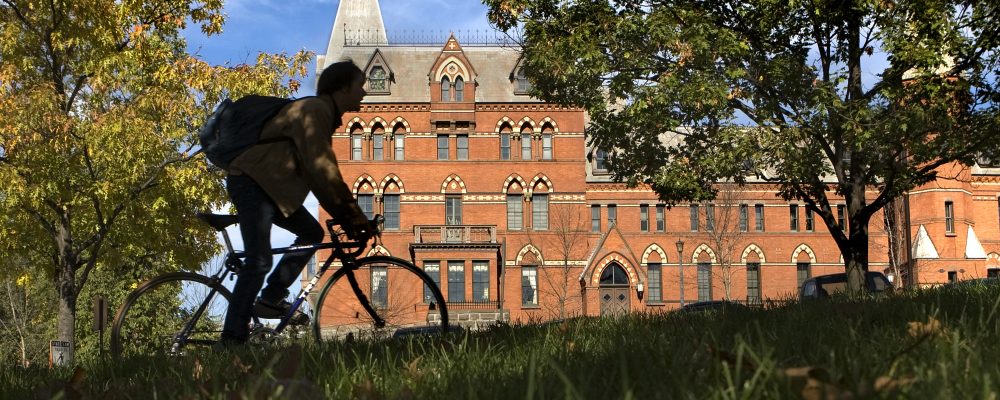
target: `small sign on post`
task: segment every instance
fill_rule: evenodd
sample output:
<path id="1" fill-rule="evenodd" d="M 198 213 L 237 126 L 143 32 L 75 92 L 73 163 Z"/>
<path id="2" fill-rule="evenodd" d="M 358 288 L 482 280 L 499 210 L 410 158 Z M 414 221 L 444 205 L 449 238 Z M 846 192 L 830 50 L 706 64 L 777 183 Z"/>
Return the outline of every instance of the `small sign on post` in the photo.
<path id="1" fill-rule="evenodd" d="M 62 341 L 54 340 L 50 342 L 50 368 L 57 366 L 68 366 L 73 358 L 73 351 L 71 343 L 67 341 Z"/>
<path id="2" fill-rule="evenodd" d="M 93 301 L 94 327 L 93 325 L 94 330 L 99 332 L 99 355 L 103 358 L 103 334 L 107 324 L 108 314 L 108 308 L 106 299 L 102 296 L 97 296 Z"/>

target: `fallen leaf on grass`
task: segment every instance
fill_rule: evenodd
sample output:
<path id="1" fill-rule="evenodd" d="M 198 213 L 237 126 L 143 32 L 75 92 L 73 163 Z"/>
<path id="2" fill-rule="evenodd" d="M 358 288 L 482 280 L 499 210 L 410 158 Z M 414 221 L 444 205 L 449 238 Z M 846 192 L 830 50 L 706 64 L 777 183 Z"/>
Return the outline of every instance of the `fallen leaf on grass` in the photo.
<path id="1" fill-rule="evenodd" d="M 422 370 L 419 366 L 422 356 L 418 356 L 409 363 L 407 365 L 404 371 L 404 376 L 414 381 L 418 381 L 422 378 L 424 374 Z"/>
<path id="2" fill-rule="evenodd" d="M 945 334 L 942 324 L 937 320 L 931 317 L 926 323 L 915 321 L 908 323 L 908 334 L 913 337 L 941 335 Z"/>
<path id="3" fill-rule="evenodd" d="M 879 376 L 874 383 L 874 391 L 885 394 L 896 391 L 903 387 L 911 385 L 917 381 L 917 379 L 912 377 L 893 378 L 885 376 Z"/>

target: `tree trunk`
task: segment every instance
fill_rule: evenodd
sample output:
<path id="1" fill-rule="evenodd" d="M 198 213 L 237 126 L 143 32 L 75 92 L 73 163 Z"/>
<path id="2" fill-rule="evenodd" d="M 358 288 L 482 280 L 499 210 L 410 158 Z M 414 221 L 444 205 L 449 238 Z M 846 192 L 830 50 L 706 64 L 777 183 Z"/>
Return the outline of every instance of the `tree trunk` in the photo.
<path id="1" fill-rule="evenodd" d="M 859 295 L 864 288 L 864 276 L 868 269 L 868 253 L 869 243 L 868 220 L 865 218 L 857 218 L 860 220 L 850 222 L 850 235 L 848 241 L 847 249 L 841 249 L 844 256 L 845 266 L 848 280 L 847 281 L 848 292 L 853 296 Z"/>
<path id="2" fill-rule="evenodd" d="M 59 295 L 57 313 L 57 323 L 56 340 L 63 341 L 70 343 L 69 359 L 65 359 L 67 365 L 73 365 L 73 358 L 75 346 L 75 322 L 78 291 L 75 278 L 77 257 L 72 248 L 72 237 L 69 225 L 69 217 L 63 216 L 56 239 L 59 255 L 57 259 L 55 285 Z"/>

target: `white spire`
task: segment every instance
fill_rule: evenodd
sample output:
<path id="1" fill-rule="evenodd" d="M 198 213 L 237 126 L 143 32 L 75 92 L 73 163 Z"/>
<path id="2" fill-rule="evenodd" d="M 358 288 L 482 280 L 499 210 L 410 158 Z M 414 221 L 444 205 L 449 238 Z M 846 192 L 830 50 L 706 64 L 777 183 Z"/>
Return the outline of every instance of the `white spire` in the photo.
<path id="1" fill-rule="evenodd" d="M 968 228 L 968 232 L 965 253 L 965 257 L 968 259 L 986 259 L 987 255 L 977 236 L 974 231 L 971 225 Z"/>
<path id="2" fill-rule="evenodd" d="M 913 246 L 912 253 L 914 258 L 919 259 L 936 259 L 940 257 L 924 226 L 920 224 Z"/>
<path id="3" fill-rule="evenodd" d="M 341 0 L 339 3 L 326 54 L 317 56 L 317 73 L 330 64 L 341 60 L 346 39 L 355 42 L 360 38 L 365 44 L 387 44 L 387 38 L 378 0 Z"/>

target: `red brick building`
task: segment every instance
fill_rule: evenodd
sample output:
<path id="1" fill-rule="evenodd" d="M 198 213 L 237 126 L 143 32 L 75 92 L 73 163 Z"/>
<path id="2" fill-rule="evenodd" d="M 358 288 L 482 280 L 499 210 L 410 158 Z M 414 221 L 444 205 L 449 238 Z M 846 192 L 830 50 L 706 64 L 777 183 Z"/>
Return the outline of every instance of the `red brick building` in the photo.
<path id="1" fill-rule="evenodd" d="M 365 210 L 387 216 L 384 248 L 373 250 L 410 260 L 435 277 L 446 295 L 453 320 L 468 324 L 487 319 L 542 320 L 577 315 L 603 315 L 634 311 L 658 312 L 674 309 L 684 302 L 723 298 L 752 302 L 793 298 L 803 278 L 843 271 L 843 260 L 825 225 L 800 203 L 780 200 L 773 185 L 757 182 L 724 190 L 714 203 L 666 208 L 647 187 L 630 188 L 609 178 L 601 153 L 587 148 L 584 134 L 587 118 L 583 110 L 544 103 L 528 96 L 517 47 L 451 37 L 428 43 L 389 42 L 376 0 L 341 2 L 327 53 L 319 57 L 317 71 L 340 59 L 351 59 L 366 72 L 368 95 L 359 113 L 346 115 L 332 142 L 344 174 Z M 987 266 L 997 265 L 1000 234 L 998 223 L 998 176 L 976 168 L 954 171 L 964 179 L 937 182 L 913 192 L 893 210 L 907 228 L 886 229 L 881 213 L 871 224 L 870 267 L 927 285 L 988 275 Z M 910 248 L 915 260 L 907 262 Z"/>

